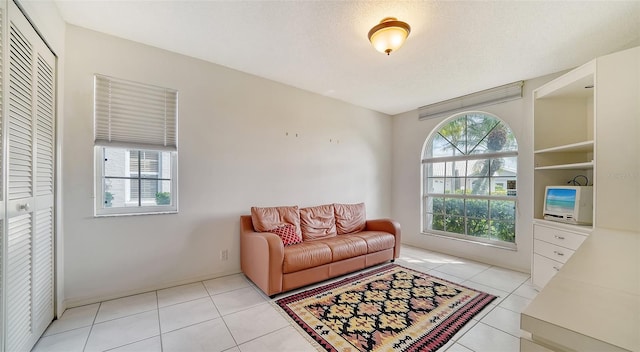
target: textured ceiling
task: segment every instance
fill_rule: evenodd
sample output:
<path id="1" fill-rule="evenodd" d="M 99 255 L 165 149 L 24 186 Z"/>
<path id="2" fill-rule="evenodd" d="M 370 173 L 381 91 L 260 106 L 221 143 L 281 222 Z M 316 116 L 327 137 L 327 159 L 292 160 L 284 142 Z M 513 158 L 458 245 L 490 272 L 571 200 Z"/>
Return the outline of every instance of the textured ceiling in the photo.
<path id="1" fill-rule="evenodd" d="M 61 15 L 69 23 L 208 61 L 391 115 L 414 109 L 421 106 L 519 80 L 532 78 L 577 66 L 599 56 L 640 44 L 640 1 L 536 1 L 532 2 L 506 1 L 200 1 L 177 0 L 137 1 L 55 0 Z M 389 56 L 376 52 L 367 40 L 367 30 L 389 15 L 409 23 L 413 30 L 404 46 Z"/>

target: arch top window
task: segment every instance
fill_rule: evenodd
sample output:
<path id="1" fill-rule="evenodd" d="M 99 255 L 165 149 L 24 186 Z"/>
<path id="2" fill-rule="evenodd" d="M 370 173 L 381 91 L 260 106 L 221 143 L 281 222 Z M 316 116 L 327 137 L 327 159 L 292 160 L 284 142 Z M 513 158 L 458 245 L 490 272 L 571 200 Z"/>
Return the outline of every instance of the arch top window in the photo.
<path id="1" fill-rule="evenodd" d="M 495 117 L 484 113 L 469 113 L 456 117 L 448 123 L 447 123 L 434 134 L 429 144 L 425 149 L 425 158 L 432 158 L 462 155 L 497 153 L 513 151 L 517 152 L 517 144 L 510 129 L 501 121 Z"/>
<path id="2" fill-rule="evenodd" d="M 512 247 L 515 242 L 515 222 L 517 163 L 517 142 L 510 128 L 495 116 L 480 112 L 472 112 L 453 116 L 432 133 L 425 143 L 422 157 L 423 201 L 423 233 L 430 233 L 462 238 L 480 242 L 495 243 Z"/>

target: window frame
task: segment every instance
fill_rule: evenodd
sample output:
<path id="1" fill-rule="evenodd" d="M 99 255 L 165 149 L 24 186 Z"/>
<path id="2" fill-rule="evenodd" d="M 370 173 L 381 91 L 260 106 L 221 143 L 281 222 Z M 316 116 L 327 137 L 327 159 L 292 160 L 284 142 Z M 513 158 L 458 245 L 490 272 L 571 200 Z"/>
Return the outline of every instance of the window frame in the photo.
<path id="1" fill-rule="evenodd" d="M 115 216 L 145 215 L 166 214 L 173 214 L 178 213 L 178 158 L 177 151 L 171 151 L 158 149 L 144 148 L 125 148 L 98 146 L 94 146 L 95 174 L 95 206 L 94 213 L 96 217 Z M 125 163 L 124 167 L 128 169 L 129 153 L 133 151 L 167 152 L 170 154 L 171 174 L 171 203 L 167 205 L 146 205 L 118 207 L 104 207 L 104 197 L 105 193 L 104 184 L 104 149 L 116 149 L 126 151 Z M 160 178 L 145 178 L 140 175 L 136 178 L 126 178 L 133 180 L 145 179 L 152 180 L 160 180 Z M 130 192 L 130 187 L 125 187 L 125 192 Z"/>
<path id="2" fill-rule="evenodd" d="M 516 158 L 516 166 L 518 162 L 518 144 L 516 136 L 506 122 L 493 114 L 482 111 L 467 111 L 454 114 L 444 120 L 435 127 L 427 137 L 423 145 L 420 164 L 421 172 L 421 234 L 429 235 L 464 241 L 479 244 L 513 250 L 517 249 L 518 204 L 517 187 L 513 195 L 509 195 L 509 190 L 505 188 L 507 195 L 491 195 L 492 178 L 501 178 L 501 176 L 486 175 L 489 181 L 488 194 L 469 194 L 465 186 L 464 194 L 447 193 L 446 180 L 454 177 L 443 176 L 445 183 L 445 188 L 442 193 L 429 192 L 428 185 L 429 177 L 437 178 L 429 175 L 429 166 L 438 163 L 444 163 L 464 161 L 468 165 L 469 161 L 492 160 L 498 158 Z M 428 148 L 432 148 L 434 140 L 438 133 L 450 123 L 471 114 L 487 116 L 494 119 L 503 125 L 514 138 L 516 149 L 502 152 L 488 152 L 488 153 L 427 157 Z M 470 235 L 467 222 L 470 218 L 467 213 L 467 200 L 487 200 L 487 222 L 497 219 L 491 217 L 491 201 L 508 201 L 514 203 L 514 215 L 513 219 L 514 233 L 514 242 Z M 461 234 L 437 229 L 433 229 L 434 212 L 429 212 L 429 200 L 438 198 L 447 199 L 464 199 L 464 204 L 462 217 L 465 221 L 465 233 Z M 516 167 L 515 179 L 517 186 L 518 172 Z M 463 179 L 466 183 L 469 177 L 467 172 Z"/>
<path id="3" fill-rule="evenodd" d="M 94 125 L 94 216 L 140 215 L 178 213 L 178 90 L 121 79 L 94 73 L 94 101 L 93 105 Z M 170 186 L 171 190 L 170 205 L 157 205 L 157 201 L 152 202 L 148 198 L 142 198 L 143 188 L 140 182 L 145 179 L 140 171 L 140 160 L 138 160 L 138 175 L 134 178 L 138 183 L 138 194 L 137 205 L 126 201 L 131 198 L 131 182 L 124 182 L 124 189 L 121 196 L 123 200 L 122 206 L 112 207 L 105 207 L 106 178 L 131 180 L 130 151 L 161 153 L 169 153 L 171 172 Z M 105 176 L 105 150 L 116 150 L 125 152 L 123 160 L 118 160 L 116 165 L 123 161 L 122 176 Z M 162 182 L 159 178 L 145 178 Z M 162 164 L 159 159 L 158 167 Z M 143 203 L 143 199 L 149 200 Z"/>

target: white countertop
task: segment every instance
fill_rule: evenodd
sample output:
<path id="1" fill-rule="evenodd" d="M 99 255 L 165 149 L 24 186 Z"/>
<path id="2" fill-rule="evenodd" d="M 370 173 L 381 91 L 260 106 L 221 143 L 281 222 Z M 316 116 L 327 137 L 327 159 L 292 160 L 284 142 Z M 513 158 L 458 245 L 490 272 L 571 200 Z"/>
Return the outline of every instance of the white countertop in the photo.
<path id="1" fill-rule="evenodd" d="M 599 350 L 640 351 L 640 233 L 623 232 L 604 229 L 594 229 L 593 233 L 523 312 L 521 318 L 522 328 L 532 334 L 533 339 L 578 351 Z"/>

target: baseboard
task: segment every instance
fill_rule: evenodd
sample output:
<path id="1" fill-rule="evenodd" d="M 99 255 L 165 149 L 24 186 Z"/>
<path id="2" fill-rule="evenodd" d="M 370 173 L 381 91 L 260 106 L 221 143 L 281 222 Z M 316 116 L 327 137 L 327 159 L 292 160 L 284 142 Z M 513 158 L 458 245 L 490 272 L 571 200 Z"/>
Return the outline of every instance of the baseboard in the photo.
<path id="1" fill-rule="evenodd" d="M 86 297 L 81 297 L 65 299 L 63 302 L 64 310 L 72 308 L 101 302 L 139 294 L 149 292 L 192 283 L 209 280 L 226 276 L 238 274 L 242 272 L 232 271 L 227 272 L 223 272 L 212 274 L 176 281 L 169 282 L 133 290 L 114 292 L 105 295 Z"/>

